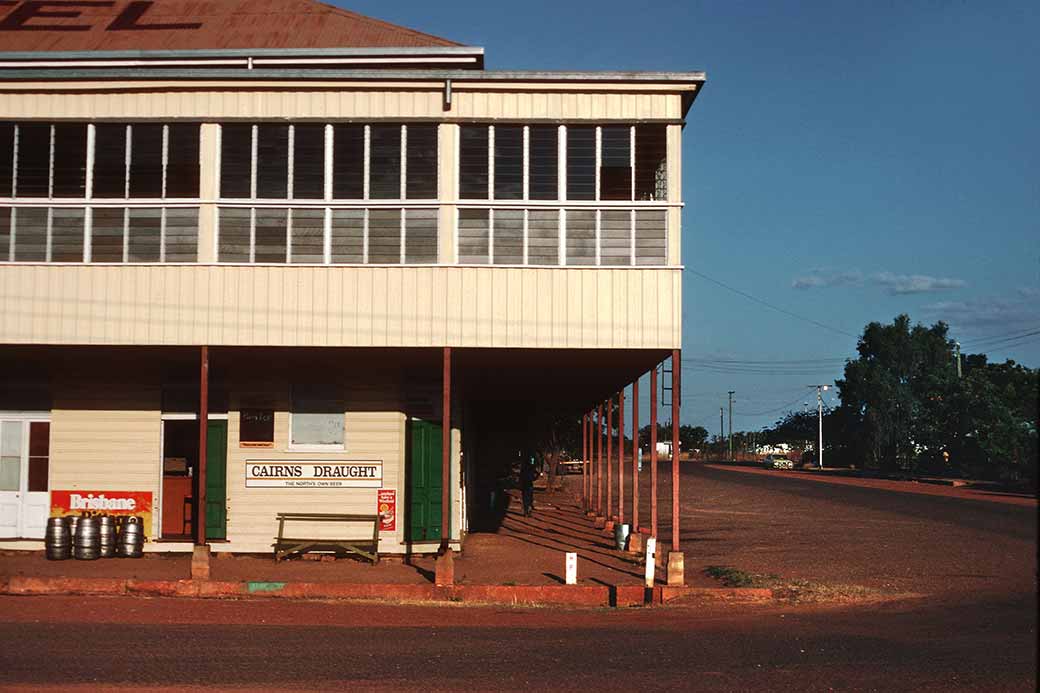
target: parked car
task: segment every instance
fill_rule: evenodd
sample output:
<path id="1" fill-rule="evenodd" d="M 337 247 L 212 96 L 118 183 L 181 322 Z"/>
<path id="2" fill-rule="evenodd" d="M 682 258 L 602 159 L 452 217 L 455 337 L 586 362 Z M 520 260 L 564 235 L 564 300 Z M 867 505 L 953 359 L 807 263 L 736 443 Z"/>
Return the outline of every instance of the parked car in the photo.
<path id="1" fill-rule="evenodd" d="M 561 475 L 568 474 L 582 474 L 583 464 L 582 460 L 571 460 L 565 455 L 561 455 L 557 467 L 557 474 Z"/>
<path id="2" fill-rule="evenodd" d="M 765 458 L 763 464 L 766 469 L 794 469 L 794 462 L 788 459 L 786 456 L 777 454 L 768 454 Z"/>

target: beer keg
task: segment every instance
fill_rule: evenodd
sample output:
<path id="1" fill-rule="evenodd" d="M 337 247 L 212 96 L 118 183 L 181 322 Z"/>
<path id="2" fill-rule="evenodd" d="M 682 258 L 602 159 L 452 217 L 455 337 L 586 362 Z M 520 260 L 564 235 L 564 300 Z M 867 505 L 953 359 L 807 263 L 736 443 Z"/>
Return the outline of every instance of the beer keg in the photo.
<path id="1" fill-rule="evenodd" d="M 52 517 L 47 520 L 45 539 L 45 555 L 48 560 L 64 560 L 69 558 L 71 553 L 71 535 L 65 517 Z"/>
<path id="2" fill-rule="evenodd" d="M 69 529 L 70 541 L 70 546 L 73 544 L 78 524 L 80 518 L 79 515 L 69 515 L 64 518 L 65 519 Z"/>
<path id="3" fill-rule="evenodd" d="M 100 523 L 98 517 L 84 516 L 79 519 L 73 541 L 73 557 L 80 560 L 94 560 L 100 558 Z"/>
<path id="4" fill-rule="evenodd" d="M 144 533 L 143 522 L 142 518 L 135 516 L 126 517 L 122 525 L 117 539 L 116 548 L 119 556 L 132 558 L 140 558 L 143 554 Z"/>
<path id="5" fill-rule="evenodd" d="M 102 515 L 98 518 L 99 522 L 99 553 L 101 558 L 110 558 L 116 556 L 116 526 L 114 517 L 107 515 Z"/>

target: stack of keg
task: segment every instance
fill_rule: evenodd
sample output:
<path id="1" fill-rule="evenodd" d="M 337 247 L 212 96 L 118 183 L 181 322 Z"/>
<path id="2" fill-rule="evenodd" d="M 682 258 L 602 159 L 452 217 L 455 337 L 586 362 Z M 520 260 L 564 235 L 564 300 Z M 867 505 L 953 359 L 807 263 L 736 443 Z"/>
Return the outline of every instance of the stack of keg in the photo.
<path id="1" fill-rule="evenodd" d="M 80 560 L 97 560 L 101 554 L 100 521 L 98 517 L 90 516 L 84 516 L 79 519 L 73 539 L 73 557 Z"/>
<path id="2" fill-rule="evenodd" d="M 144 532 L 142 517 L 131 516 L 126 518 L 123 522 L 116 547 L 118 554 L 123 557 L 136 558 L 140 558 L 143 554 Z"/>
<path id="3" fill-rule="evenodd" d="M 65 517 L 52 517 L 47 520 L 45 539 L 45 555 L 48 560 L 64 560 L 69 558 L 71 554 L 71 534 Z"/>

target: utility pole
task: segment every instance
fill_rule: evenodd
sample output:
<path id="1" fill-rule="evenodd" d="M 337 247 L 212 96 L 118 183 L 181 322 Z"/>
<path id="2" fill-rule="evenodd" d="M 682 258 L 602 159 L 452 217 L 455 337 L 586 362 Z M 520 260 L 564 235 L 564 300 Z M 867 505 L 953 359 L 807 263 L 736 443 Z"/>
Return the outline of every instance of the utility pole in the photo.
<path id="1" fill-rule="evenodd" d="M 728 391 L 729 399 L 729 455 L 730 461 L 734 461 L 733 440 L 733 395 L 736 391 Z"/>
<path id="2" fill-rule="evenodd" d="M 955 347 L 956 359 L 957 372 L 958 380 L 962 378 L 961 350 L 961 346 L 959 342 L 954 342 Z"/>
<path id="3" fill-rule="evenodd" d="M 829 389 L 830 385 L 809 385 L 810 388 L 815 387 L 817 391 L 818 411 L 818 466 L 822 471 L 823 465 L 823 441 L 822 418 L 822 392 Z"/>
<path id="4" fill-rule="evenodd" d="M 723 442 L 725 438 L 724 419 L 724 409 L 720 405 L 720 431 L 719 438 L 720 444 L 724 444 Z M 723 450 L 724 453 L 724 447 Z"/>

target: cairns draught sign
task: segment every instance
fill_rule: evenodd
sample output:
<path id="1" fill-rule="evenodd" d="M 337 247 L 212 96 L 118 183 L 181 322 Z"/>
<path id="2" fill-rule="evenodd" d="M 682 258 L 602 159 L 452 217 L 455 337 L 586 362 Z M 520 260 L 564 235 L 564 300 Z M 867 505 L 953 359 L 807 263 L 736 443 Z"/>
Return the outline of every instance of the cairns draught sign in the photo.
<path id="1" fill-rule="evenodd" d="M 381 460 L 318 461 L 312 460 L 248 460 L 245 467 L 246 476 L 245 487 L 288 488 L 380 488 L 382 484 L 382 475 L 383 465 Z"/>

